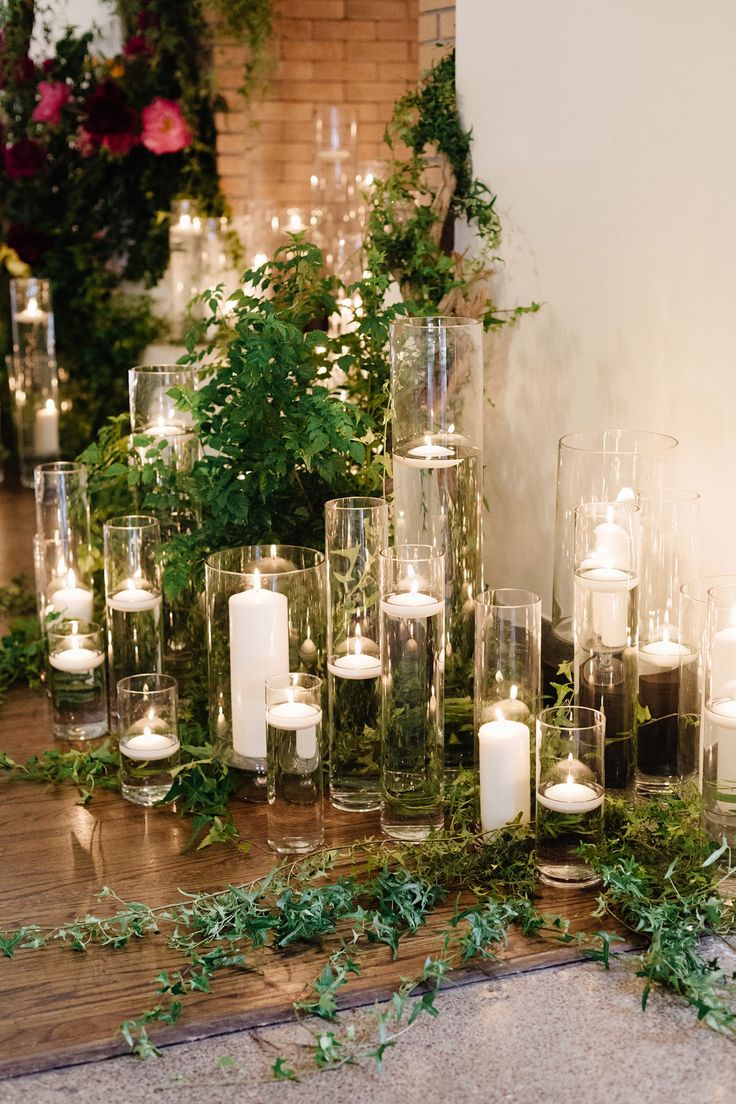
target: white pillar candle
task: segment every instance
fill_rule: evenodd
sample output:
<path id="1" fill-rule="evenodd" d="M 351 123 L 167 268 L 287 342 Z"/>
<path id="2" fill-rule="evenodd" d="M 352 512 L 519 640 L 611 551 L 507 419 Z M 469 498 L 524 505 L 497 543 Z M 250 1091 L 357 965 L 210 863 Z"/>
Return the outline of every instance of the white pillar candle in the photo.
<path id="1" fill-rule="evenodd" d="M 266 717 L 268 724 L 274 728 L 284 731 L 296 731 L 296 750 L 299 757 L 305 759 L 313 759 L 317 754 L 317 739 L 316 726 L 322 722 L 322 712 L 320 708 L 307 702 L 289 700 L 270 707 Z"/>
<path id="2" fill-rule="evenodd" d="M 155 761 L 173 756 L 179 749 L 180 743 L 178 737 L 173 733 L 155 733 L 147 729 L 143 733 L 123 738 L 120 742 L 120 752 L 130 759 L 138 761 Z"/>
<path id="3" fill-rule="evenodd" d="M 110 609 L 125 612 L 142 612 L 154 609 L 161 605 L 162 599 L 161 594 L 153 590 L 140 585 L 140 580 L 128 579 L 120 589 L 107 596 L 107 604 Z"/>
<path id="4" fill-rule="evenodd" d="M 48 399 L 43 407 L 38 408 L 35 412 L 33 433 L 34 451 L 37 456 L 48 456 L 58 454 L 59 450 L 59 425 L 58 412 L 54 399 Z"/>
<path id="5" fill-rule="evenodd" d="M 598 567 L 576 572 L 575 581 L 582 589 L 592 592 L 590 628 L 594 636 L 598 637 L 604 647 L 616 650 L 627 647 L 629 632 L 629 592 L 638 584 L 638 579 L 627 572 L 616 568 Z"/>
<path id="6" fill-rule="evenodd" d="M 576 782 L 569 778 L 566 782 L 553 784 L 537 794 L 537 801 L 546 808 L 569 815 L 593 811 L 602 805 L 605 796 L 595 788 L 588 784 Z"/>
<path id="7" fill-rule="evenodd" d="M 723 697 L 736 687 L 736 627 L 728 627 L 715 632 L 712 642 L 710 697 L 715 698 Z"/>
<path id="8" fill-rule="evenodd" d="M 67 576 L 66 584 L 53 591 L 49 595 L 49 600 L 53 611 L 63 615 L 65 619 L 91 622 L 93 618 L 93 594 L 92 590 L 77 585 L 75 573 L 71 570 Z"/>
<path id="9" fill-rule="evenodd" d="M 102 651 L 74 645 L 74 646 L 49 654 L 49 662 L 52 667 L 62 672 L 73 673 L 88 673 L 101 665 L 104 661 L 104 655 Z"/>
<path id="10" fill-rule="evenodd" d="M 280 593 L 260 588 L 260 576 L 256 573 L 259 584 L 254 588 L 232 595 L 229 600 L 230 656 L 233 747 L 236 753 L 247 758 L 266 759 L 266 725 L 264 709 L 264 684 L 266 679 L 274 675 L 289 674 L 288 602 L 286 596 Z"/>
<path id="11" fill-rule="evenodd" d="M 483 724 L 479 730 L 479 764 L 480 786 L 481 824 L 484 833 L 499 828 L 513 820 L 518 814 L 522 813 L 522 823 L 528 823 L 530 818 L 530 734 L 526 724 L 508 719 L 497 719 Z"/>

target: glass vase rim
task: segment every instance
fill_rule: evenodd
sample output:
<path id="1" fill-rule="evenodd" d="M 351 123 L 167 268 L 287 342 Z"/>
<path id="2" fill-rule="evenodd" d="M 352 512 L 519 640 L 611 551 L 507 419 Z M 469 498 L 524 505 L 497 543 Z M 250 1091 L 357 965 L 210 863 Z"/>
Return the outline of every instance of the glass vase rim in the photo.
<path id="1" fill-rule="evenodd" d="M 717 584 L 707 590 L 707 601 L 709 606 L 712 605 L 718 609 L 736 609 L 736 579 L 732 582 Z M 731 596 L 729 600 L 724 599 L 727 591 Z"/>
<path id="2" fill-rule="evenodd" d="M 52 287 L 52 281 L 47 277 L 42 277 L 31 275 L 26 276 L 20 276 L 10 277 L 9 283 L 13 286 L 18 287 L 27 286 L 31 284 L 42 285 L 49 287 Z"/>
<path id="3" fill-rule="evenodd" d="M 574 512 L 581 517 L 588 517 L 595 519 L 599 511 L 607 519 L 610 514 L 620 510 L 634 518 L 641 514 L 641 509 L 638 503 L 627 500 L 619 501 L 615 500 L 611 501 L 604 500 L 579 503 L 575 506 Z"/>
<path id="4" fill-rule="evenodd" d="M 292 689 L 312 692 L 321 690 L 324 679 L 320 676 L 307 672 L 290 672 L 268 676 L 264 681 L 264 690 L 282 691 Z"/>
<path id="5" fill-rule="evenodd" d="M 113 517 L 103 523 L 103 530 L 136 530 L 140 531 L 155 527 L 160 528 L 159 519 L 151 515 L 139 514 L 132 514 L 128 515 L 121 515 Z"/>
<path id="6" fill-rule="evenodd" d="M 710 591 L 725 585 L 736 585 L 736 573 L 728 575 L 724 573 L 697 577 L 686 581 L 681 584 L 679 589 L 680 595 L 689 601 L 703 605 L 707 605 Z M 696 594 L 692 593 L 692 589 L 698 587 L 705 597 L 700 597 Z"/>
<path id="7" fill-rule="evenodd" d="M 485 607 L 496 607 L 506 609 L 517 609 L 541 605 L 541 596 L 535 592 L 525 588 L 503 587 L 490 587 L 475 596 L 475 602 Z M 527 601 L 507 602 L 498 603 L 490 600 L 492 596 L 504 594 L 527 595 Z"/>
<path id="8" fill-rule="evenodd" d="M 657 431 L 612 429 L 578 431 L 563 435 L 558 442 L 560 450 L 563 446 L 571 451 L 582 452 L 603 455 L 640 455 L 644 456 L 653 455 L 640 448 L 605 448 L 600 440 L 609 434 L 618 437 L 646 438 L 652 443 L 659 444 L 659 452 L 663 453 L 679 445 L 679 439 L 671 435 Z M 582 443 L 584 438 L 593 441 L 597 439 L 600 443 L 598 447 L 592 447 Z"/>
<path id="9" fill-rule="evenodd" d="M 393 319 L 390 324 L 391 329 L 399 328 L 403 326 L 416 328 L 422 330 L 429 330 L 433 323 L 437 329 L 444 327 L 449 329 L 472 328 L 476 330 L 483 325 L 482 320 L 453 315 L 402 315 Z"/>
<path id="10" fill-rule="evenodd" d="M 178 364 L 173 362 L 169 363 L 164 362 L 160 363 L 147 365 L 135 365 L 129 369 L 129 373 L 149 374 L 153 375 L 174 374 L 193 374 L 197 371 L 197 366 L 187 366 Z"/>
<path id="11" fill-rule="evenodd" d="M 257 571 L 261 578 L 282 578 L 297 575 L 323 568 L 325 561 L 325 552 L 306 546 L 283 544 L 263 544 L 235 546 L 210 553 L 205 560 L 205 567 L 207 571 L 216 572 L 222 575 L 251 578 L 255 576 L 255 571 L 249 571 L 237 570 L 220 566 L 213 561 L 218 558 L 254 550 L 269 550 L 266 558 L 270 558 L 274 555 L 288 551 L 310 554 L 314 558 L 314 562 L 306 566 L 277 572 L 271 571 Z M 250 557 L 257 562 L 258 556 Z"/>
<path id="12" fill-rule="evenodd" d="M 640 492 L 638 497 L 645 502 L 655 502 L 659 500 L 663 503 L 694 503 L 701 500 L 702 496 L 701 492 L 684 488 L 674 487 L 665 487 L 657 494 L 653 495 L 646 492 Z"/>
<path id="13" fill-rule="evenodd" d="M 383 508 L 387 509 L 389 504 L 386 499 L 372 496 L 344 496 L 325 501 L 325 511 L 329 506 L 334 510 L 346 511 L 355 510 L 365 511 L 376 510 Z"/>
<path id="14" fill-rule="evenodd" d="M 64 638 L 77 636 L 82 637 L 102 634 L 103 628 L 99 622 L 71 618 L 49 622 L 46 628 L 47 637 Z"/>
<path id="15" fill-rule="evenodd" d="M 564 731 L 592 731 L 600 728 L 605 721 L 605 716 L 602 711 L 589 706 L 573 705 L 555 705 L 546 707 L 538 712 L 536 720 L 538 724 L 548 728 L 555 728 Z M 572 717 L 570 725 L 561 725 L 559 719 L 561 715 L 566 718 L 571 716 L 582 718 L 587 715 L 588 723 L 577 723 Z M 557 721 L 550 720 L 552 716 L 558 717 Z"/>
<path id="16" fill-rule="evenodd" d="M 420 544 L 401 544 L 387 546 L 379 550 L 379 556 L 387 562 L 395 561 L 416 562 L 428 562 L 437 561 L 445 557 L 445 549 L 439 550 L 432 545 Z"/>
<path id="17" fill-rule="evenodd" d="M 149 697 L 154 694 L 167 693 L 173 689 L 178 694 L 178 683 L 176 678 L 165 673 L 153 672 L 145 672 L 127 676 L 117 681 L 117 696 L 122 692 L 129 695 L 137 695 L 143 697 Z M 138 680 L 155 680 L 159 685 L 137 689 L 133 684 Z"/>
<path id="18" fill-rule="evenodd" d="M 59 460 L 45 462 L 34 466 L 34 475 L 53 475 L 57 476 L 75 473 L 75 472 L 84 473 L 88 472 L 86 464 L 76 461 L 71 461 Z"/>

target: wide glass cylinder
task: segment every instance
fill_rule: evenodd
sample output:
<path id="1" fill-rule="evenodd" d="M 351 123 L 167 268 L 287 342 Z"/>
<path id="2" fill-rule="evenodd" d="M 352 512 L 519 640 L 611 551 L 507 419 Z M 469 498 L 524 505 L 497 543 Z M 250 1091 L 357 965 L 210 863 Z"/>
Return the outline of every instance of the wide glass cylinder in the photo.
<path id="1" fill-rule="evenodd" d="M 265 680 L 267 752 L 268 844 L 276 853 L 305 853 L 322 846 L 324 838 L 323 816 L 322 723 L 322 680 L 317 676 L 300 672 L 274 676 Z"/>
<path id="2" fill-rule="evenodd" d="M 698 524 L 700 497 L 696 492 L 664 489 L 658 511 L 650 500 L 641 498 L 643 540 L 638 661 L 639 677 L 639 706 L 649 711 L 649 719 L 641 721 L 638 730 L 636 790 L 646 795 L 672 791 L 680 780 L 678 708 L 681 674 L 684 667 L 695 662 L 697 657 L 678 638 L 681 583 L 698 575 L 700 548 Z"/>
<path id="3" fill-rule="evenodd" d="M 38 611 L 42 630 L 46 631 L 48 615 L 55 614 L 62 618 L 89 622 L 93 620 L 94 597 L 92 567 L 92 551 L 89 546 L 73 538 L 62 540 L 58 534 L 52 538 L 45 538 L 36 533 L 34 537 L 34 570 Z"/>
<path id="4" fill-rule="evenodd" d="M 137 366 L 129 370 L 129 393 L 131 428 L 134 433 L 143 433 L 159 438 L 167 438 L 190 432 L 193 428 L 193 419 L 190 411 L 180 408 L 170 393 L 175 387 L 194 391 L 196 384 L 196 368 L 171 364 Z"/>
<path id="5" fill-rule="evenodd" d="M 736 585 L 736 574 L 707 576 L 689 580 L 683 583 L 680 590 L 679 625 L 677 640 L 686 649 L 681 659 L 678 702 L 678 761 L 680 781 L 702 781 L 702 746 L 701 731 L 707 638 L 708 593 L 714 588 L 732 584 Z"/>
<path id="6" fill-rule="evenodd" d="M 637 502 L 641 494 L 656 502 L 665 483 L 665 460 L 677 443 L 675 438 L 663 434 L 641 431 L 603 430 L 572 434 L 562 437 L 559 443 L 556 500 L 555 546 L 552 610 L 552 630 L 555 637 L 569 646 L 573 637 L 572 623 L 575 562 L 574 525 L 576 507 L 585 503 L 627 501 Z M 560 653 L 563 658 L 570 658 L 564 647 Z"/>
<path id="7" fill-rule="evenodd" d="M 703 760 L 703 802 L 705 827 L 715 840 L 725 835 L 730 846 L 736 845 L 736 582 L 713 587 L 708 594 L 706 656 L 702 722 Z"/>
<path id="8" fill-rule="evenodd" d="M 108 730 L 104 635 L 102 627 L 85 619 L 50 623 L 48 627 L 48 679 L 53 715 L 53 732 L 57 739 L 72 741 L 95 739 L 105 735 Z"/>
<path id="9" fill-rule="evenodd" d="M 172 771 L 180 764 L 180 743 L 178 733 L 178 695 L 176 679 L 157 672 L 143 672 L 120 680 L 117 687 L 119 718 L 119 747 L 122 797 L 133 803 L 149 806 L 162 801 L 170 789 L 173 779 Z"/>
<path id="10" fill-rule="evenodd" d="M 541 598 L 526 590 L 504 588 L 486 591 L 476 599 L 475 626 L 475 687 L 474 698 L 480 822 L 483 832 L 493 831 L 520 817 L 522 823 L 529 823 L 531 804 L 532 735 L 535 719 L 540 707 L 541 651 Z"/>
<path id="11" fill-rule="evenodd" d="M 414 841 L 423 839 L 443 823 L 444 717 L 445 566 L 443 553 L 427 545 L 403 545 L 381 551 L 381 706 L 382 830 L 393 838 Z"/>
<path id="12" fill-rule="evenodd" d="M 396 543 L 427 544 L 445 553 L 445 594 L 447 602 L 445 661 L 446 714 L 445 719 L 446 768 L 472 765 L 474 755 L 473 710 L 474 597 L 483 589 L 481 530 L 483 411 L 483 330 L 480 322 L 453 317 L 401 318 L 392 325 L 391 344 L 392 458 Z"/>
<path id="13" fill-rule="evenodd" d="M 90 510 L 86 466 L 77 462 L 60 461 L 37 465 L 33 471 L 36 509 L 37 533 L 49 539 L 59 535 L 63 541 L 68 534 L 83 544 L 90 544 Z"/>
<path id="14" fill-rule="evenodd" d="M 111 729 L 118 732 L 117 683 L 125 677 L 150 672 L 160 673 L 162 666 L 162 602 L 161 571 L 158 559 L 160 547 L 160 526 L 155 518 L 145 515 L 129 515 L 111 519 L 103 527 L 106 612 L 108 639 L 109 690 Z"/>
<path id="15" fill-rule="evenodd" d="M 550 707 L 541 712 L 537 721 L 536 851 L 541 882 L 557 887 L 581 887 L 595 885 L 600 879 L 593 869 L 581 860 L 576 852 L 581 843 L 601 844 L 603 833 L 603 815 L 605 784 L 604 749 L 605 718 L 599 710 L 576 706 Z"/>
<path id="16" fill-rule="evenodd" d="M 379 808 L 381 799 L 380 768 L 380 605 L 379 552 L 388 545 L 388 507 L 383 499 L 354 497 L 329 501 L 325 507 L 325 521 L 327 600 L 327 644 L 328 728 L 330 799 L 335 808 L 363 811 Z"/>
<path id="17" fill-rule="evenodd" d="M 589 503 L 577 507 L 575 520 L 574 679 L 577 704 L 600 710 L 606 717 L 605 769 L 607 788 L 625 792 L 633 787 L 636 764 L 636 707 L 638 687 L 637 649 L 638 645 L 638 591 L 640 572 L 640 545 L 639 508 L 631 502 Z"/>
<path id="18" fill-rule="evenodd" d="M 285 545 L 253 545 L 216 552 L 207 559 L 205 567 L 206 586 L 210 735 L 221 759 L 248 773 L 246 795 L 255 800 L 266 801 L 266 724 L 263 706 L 264 681 L 271 676 L 299 672 L 319 675 L 322 671 L 326 646 L 324 555 L 317 550 Z"/>

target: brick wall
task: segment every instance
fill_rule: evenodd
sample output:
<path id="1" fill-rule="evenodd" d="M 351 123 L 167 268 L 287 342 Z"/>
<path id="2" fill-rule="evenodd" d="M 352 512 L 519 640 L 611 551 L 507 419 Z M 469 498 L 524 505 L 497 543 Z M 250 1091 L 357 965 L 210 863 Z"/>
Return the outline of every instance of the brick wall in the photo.
<path id="1" fill-rule="evenodd" d="M 419 50 L 418 59 L 420 72 L 423 72 L 431 66 L 438 55 L 446 51 L 454 43 L 455 33 L 455 0 L 418 0 L 418 32 Z"/>
<path id="2" fill-rule="evenodd" d="M 245 104 L 236 91 L 242 80 L 244 53 L 241 48 L 223 43 L 216 48 L 217 83 L 231 110 L 218 117 L 218 155 L 223 187 L 236 215 L 243 213 L 249 201 L 270 203 L 277 206 L 307 203 L 314 156 L 314 106 L 334 103 L 354 107 L 358 122 L 358 161 L 374 161 L 381 158 L 382 136 L 394 102 L 418 76 L 418 45 L 417 30 L 421 0 L 278 0 L 271 46 L 274 63 L 266 91 Z M 446 6 L 439 10 L 438 21 L 453 11 Z"/>

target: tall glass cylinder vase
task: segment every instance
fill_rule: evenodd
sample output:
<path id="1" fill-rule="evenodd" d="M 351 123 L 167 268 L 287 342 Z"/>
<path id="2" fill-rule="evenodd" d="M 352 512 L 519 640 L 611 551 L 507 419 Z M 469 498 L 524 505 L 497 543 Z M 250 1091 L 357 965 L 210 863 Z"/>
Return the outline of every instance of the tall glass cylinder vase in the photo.
<path id="1" fill-rule="evenodd" d="M 9 380 L 17 438 L 22 486 L 33 486 L 33 469 L 35 464 L 53 459 L 59 455 L 59 400 L 58 377 L 55 353 L 54 320 L 50 281 L 34 278 L 10 280 L 12 353 L 9 363 Z"/>
<path id="2" fill-rule="evenodd" d="M 573 610 L 575 561 L 574 530 L 575 508 L 585 503 L 627 501 L 638 502 L 640 495 L 646 495 L 655 503 L 665 483 L 666 459 L 678 442 L 675 438 L 659 433 L 612 429 L 570 434 L 560 439 L 558 453 L 553 591 L 550 632 L 545 635 L 543 658 L 546 674 L 555 675 L 558 663 L 571 659 L 573 650 Z"/>
<path id="3" fill-rule="evenodd" d="M 708 592 L 717 587 L 736 584 L 736 575 L 714 575 L 689 580 L 683 583 L 680 589 L 679 624 L 678 641 L 686 650 L 681 660 L 678 703 L 678 732 L 679 736 L 678 759 L 680 782 L 702 781 L 702 750 L 701 731 L 707 637 Z"/>
<path id="4" fill-rule="evenodd" d="M 322 846 L 324 835 L 323 824 L 322 715 L 322 680 L 317 676 L 301 673 L 289 673 L 268 678 L 265 683 L 267 742 L 268 840 L 270 847 L 278 853 L 305 853 Z"/>
<path id="5" fill-rule="evenodd" d="M 703 762 L 703 800 L 705 825 L 712 838 L 718 840 L 725 836 L 730 847 L 736 846 L 736 583 L 713 587 L 708 594 L 705 677 L 702 722 Z"/>
<path id="6" fill-rule="evenodd" d="M 392 368 L 391 372 L 394 506 L 397 544 L 425 544 L 445 553 L 445 594 L 447 605 L 445 652 L 445 765 L 452 770 L 473 764 L 474 597 L 483 589 L 481 533 L 483 396 L 482 323 L 454 317 L 400 318 L 391 327 Z"/>
<path id="7" fill-rule="evenodd" d="M 199 293 L 202 268 L 202 254 L 203 236 L 202 219 L 192 199 L 182 198 L 174 203 L 170 221 L 169 236 L 170 257 L 169 266 L 170 292 L 169 321 L 175 338 L 182 338 L 187 326 L 190 300 Z"/>
<path id="8" fill-rule="evenodd" d="M 71 536 L 64 540 L 58 534 L 52 538 L 45 538 L 38 534 L 34 535 L 34 571 L 38 610 L 42 630 L 47 631 L 49 615 L 56 615 L 63 620 L 71 619 L 88 622 L 92 622 L 94 601 L 92 563 L 92 549 Z"/>
<path id="9" fill-rule="evenodd" d="M 639 508 L 631 502 L 588 503 L 577 507 L 575 520 L 574 665 L 575 692 L 578 705 L 600 710 L 606 716 L 605 767 L 607 788 L 622 792 L 632 790 L 636 765 L 636 709 L 638 685 L 637 651 L 638 645 L 638 592 L 640 573 L 640 545 Z"/>
<path id="10" fill-rule="evenodd" d="M 62 541 L 69 535 L 83 544 L 90 544 L 90 509 L 87 482 L 87 467 L 77 462 L 59 461 L 38 465 L 34 470 L 34 480 L 37 528 L 38 534 L 46 538 L 60 537 Z"/>
<path id="11" fill-rule="evenodd" d="M 381 702 L 382 830 L 393 838 L 414 841 L 423 839 L 443 823 L 444 738 L 443 727 L 444 704 L 445 576 L 444 554 L 428 545 L 403 545 L 381 551 L 381 630 L 382 698 Z"/>
<path id="12" fill-rule="evenodd" d="M 112 731 L 118 731 L 117 683 L 123 678 L 144 673 L 162 673 L 162 596 L 160 566 L 158 559 L 160 548 L 160 526 L 155 518 L 145 515 L 129 515 L 112 519 L 104 524 L 103 533 L 108 653 L 110 713 Z"/>
<path id="13" fill-rule="evenodd" d="M 266 801 L 266 724 L 263 703 L 264 681 L 271 676 L 302 672 L 322 676 L 326 646 L 326 631 L 323 554 L 313 549 L 281 545 L 255 545 L 220 551 L 208 557 L 205 567 L 206 587 L 210 736 L 222 759 L 246 772 L 246 796 L 259 801 Z"/>
<path id="14" fill-rule="evenodd" d="M 475 690 L 474 697 L 477 767 L 479 774 L 479 811 L 482 830 L 486 832 L 499 828 L 521 816 L 521 823 L 529 823 L 532 779 L 532 735 L 540 701 L 541 598 L 530 591 L 506 588 L 486 591 L 476 599 L 475 628 Z"/>
<path id="15" fill-rule="evenodd" d="M 650 499 L 641 497 L 642 534 L 643 538 L 638 661 L 639 679 L 639 706 L 650 715 L 640 722 L 638 732 L 636 790 L 646 795 L 673 791 L 680 780 L 678 707 L 681 678 L 689 678 L 687 667 L 697 662 L 697 655 L 678 639 L 680 588 L 683 581 L 698 576 L 700 550 L 698 525 L 700 497 L 696 492 L 664 489 L 658 511 Z"/>
<path id="16" fill-rule="evenodd" d="M 325 507 L 325 527 L 327 579 L 328 723 L 330 798 L 336 808 L 363 811 L 379 808 L 381 798 L 380 775 L 380 609 L 379 552 L 388 545 L 388 507 L 383 499 L 354 497 L 329 501 Z"/>

